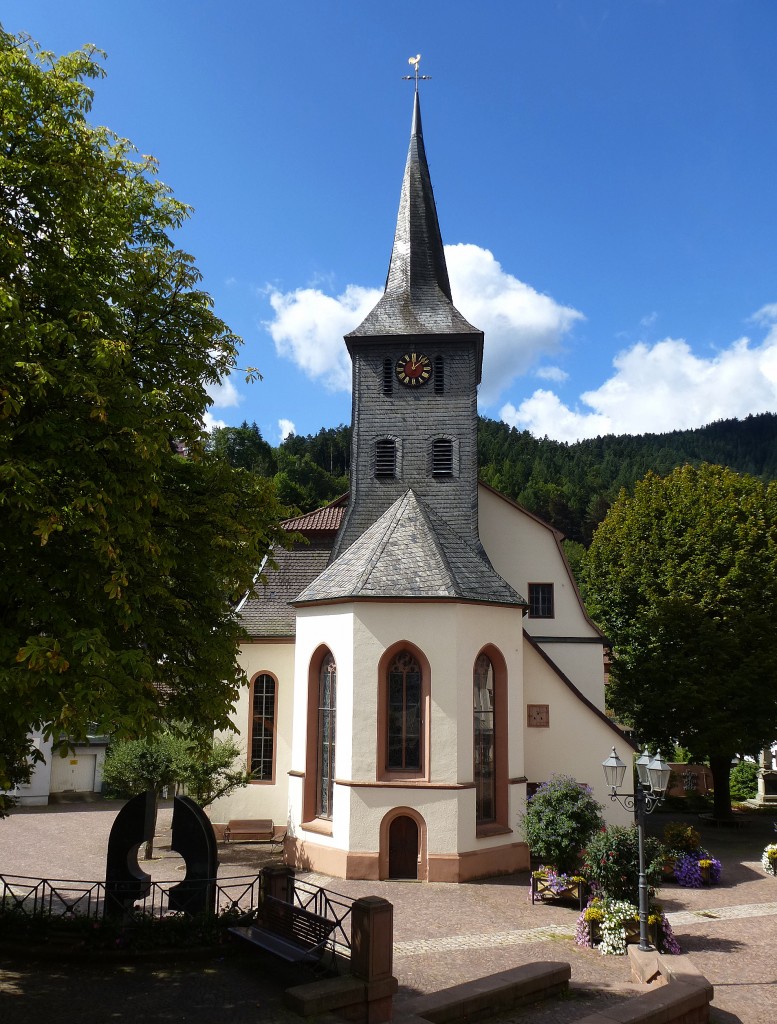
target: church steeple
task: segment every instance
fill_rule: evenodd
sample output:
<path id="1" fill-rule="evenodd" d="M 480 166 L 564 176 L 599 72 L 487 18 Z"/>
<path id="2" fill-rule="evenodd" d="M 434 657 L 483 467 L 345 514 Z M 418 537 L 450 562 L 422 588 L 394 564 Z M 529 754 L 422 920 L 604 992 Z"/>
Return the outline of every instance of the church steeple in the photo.
<path id="1" fill-rule="evenodd" d="M 331 555 L 333 563 L 407 491 L 412 490 L 416 500 L 482 556 L 477 523 L 477 390 L 482 367 L 483 333 L 466 321 L 453 304 L 444 251 L 424 145 L 419 100 L 416 91 L 409 148 L 403 178 L 397 223 L 384 294 L 360 326 L 344 337 L 353 363 L 351 485 L 349 505 Z"/>
<path id="2" fill-rule="evenodd" d="M 453 305 L 445 256 L 424 144 L 418 91 L 415 95 L 409 148 L 402 185 L 396 229 L 384 294 L 377 305 L 360 325 L 346 336 L 346 342 L 351 348 L 350 339 L 391 335 L 462 334 L 483 335 L 469 323 Z"/>

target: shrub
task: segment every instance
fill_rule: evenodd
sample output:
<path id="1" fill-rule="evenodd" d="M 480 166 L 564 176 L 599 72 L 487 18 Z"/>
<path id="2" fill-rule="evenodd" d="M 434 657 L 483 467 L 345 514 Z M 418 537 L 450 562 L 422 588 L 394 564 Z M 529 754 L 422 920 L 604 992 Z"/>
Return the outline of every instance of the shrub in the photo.
<path id="1" fill-rule="evenodd" d="M 670 822 L 665 827 L 663 833 L 663 842 L 666 858 L 676 858 L 683 854 L 697 850 L 701 843 L 701 834 L 691 826 L 678 822 Z"/>
<path id="2" fill-rule="evenodd" d="M 732 768 L 730 778 L 730 795 L 733 800 L 742 801 L 754 798 L 757 794 L 758 765 L 752 761 L 743 761 Z"/>
<path id="3" fill-rule="evenodd" d="M 589 842 L 585 854 L 583 871 L 590 882 L 596 885 L 602 894 L 614 900 L 633 900 L 637 897 L 639 880 L 638 827 L 613 826 L 594 835 Z M 662 878 L 663 850 L 657 839 L 645 836 L 645 851 L 646 875 L 651 899 Z"/>
<path id="4" fill-rule="evenodd" d="M 593 798 L 590 788 L 581 786 L 571 777 L 562 775 L 553 775 L 550 780 L 542 784 L 527 803 L 527 807 L 522 819 L 522 828 L 532 854 L 544 863 L 555 867 L 557 871 L 574 874 L 579 868 L 582 852 L 589 840 L 603 825 L 602 808 Z"/>

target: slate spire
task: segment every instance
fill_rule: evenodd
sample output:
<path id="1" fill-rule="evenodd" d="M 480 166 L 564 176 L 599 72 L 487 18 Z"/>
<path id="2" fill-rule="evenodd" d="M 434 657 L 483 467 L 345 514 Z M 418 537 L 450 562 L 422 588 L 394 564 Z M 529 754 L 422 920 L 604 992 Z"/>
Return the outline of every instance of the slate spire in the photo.
<path id="1" fill-rule="evenodd" d="M 402 185 L 397 222 L 389 269 L 383 297 L 361 325 L 347 335 L 346 339 L 373 336 L 430 334 L 435 333 L 480 334 L 478 330 L 466 321 L 453 304 L 443 245 L 423 139 L 419 94 L 415 91 L 410 142 Z"/>

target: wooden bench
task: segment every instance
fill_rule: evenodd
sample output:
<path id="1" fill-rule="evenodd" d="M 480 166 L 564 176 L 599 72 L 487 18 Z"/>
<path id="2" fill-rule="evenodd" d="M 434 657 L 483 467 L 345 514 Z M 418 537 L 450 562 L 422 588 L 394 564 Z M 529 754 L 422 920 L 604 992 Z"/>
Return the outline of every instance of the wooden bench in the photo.
<path id="1" fill-rule="evenodd" d="M 265 896 L 261 909 L 262 926 L 237 926 L 229 928 L 229 932 L 291 963 L 318 962 L 323 955 L 330 936 L 336 926 L 335 922 L 293 904 L 288 903 L 271 896 Z"/>
<path id="2" fill-rule="evenodd" d="M 271 819 L 233 819 L 228 822 L 224 829 L 224 842 L 249 841 L 281 847 L 286 837 L 286 830 L 280 831 L 276 830 L 274 823 Z"/>

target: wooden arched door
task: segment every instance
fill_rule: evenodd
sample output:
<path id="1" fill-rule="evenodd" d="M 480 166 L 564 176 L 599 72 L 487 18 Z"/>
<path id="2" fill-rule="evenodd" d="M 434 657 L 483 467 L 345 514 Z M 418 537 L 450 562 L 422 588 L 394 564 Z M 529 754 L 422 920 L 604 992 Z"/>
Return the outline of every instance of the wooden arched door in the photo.
<path id="1" fill-rule="evenodd" d="M 417 823 L 410 817 L 406 815 L 400 815 L 391 822 L 389 828 L 389 879 L 418 879 L 419 832 Z"/>

